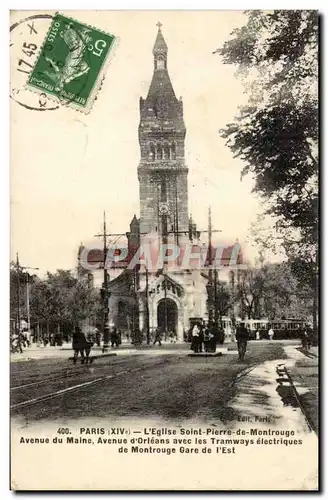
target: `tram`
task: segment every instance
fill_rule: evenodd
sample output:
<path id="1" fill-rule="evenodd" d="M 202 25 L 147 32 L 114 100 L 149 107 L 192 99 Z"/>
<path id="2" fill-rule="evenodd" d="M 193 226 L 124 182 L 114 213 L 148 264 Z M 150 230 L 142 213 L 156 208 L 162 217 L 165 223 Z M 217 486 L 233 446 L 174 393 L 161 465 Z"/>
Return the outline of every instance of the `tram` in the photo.
<path id="1" fill-rule="evenodd" d="M 274 331 L 274 339 L 295 339 L 300 337 L 301 331 L 306 326 L 306 320 L 302 319 L 291 318 L 278 320 L 262 319 L 246 319 L 236 318 L 235 322 L 237 327 L 242 322 L 249 328 L 250 334 L 250 339 L 256 339 L 256 332 L 260 333 L 260 339 L 268 339 L 268 332 L 270 328 Z M 226 335 L 229 335 L 233 331 L 231 318 L 227 317 L 222 317 L 222 325 Z"/>

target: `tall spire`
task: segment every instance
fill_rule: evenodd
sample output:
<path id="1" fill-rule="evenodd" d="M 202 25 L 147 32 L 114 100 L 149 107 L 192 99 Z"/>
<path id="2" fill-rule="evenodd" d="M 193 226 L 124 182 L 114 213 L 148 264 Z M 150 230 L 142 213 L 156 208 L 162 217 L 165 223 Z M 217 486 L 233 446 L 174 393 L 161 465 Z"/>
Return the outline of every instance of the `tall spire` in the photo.
<path id="1" fill-rule="evenodd" d="M 140 184 L 140 233 L 166 233 L 175 227 L 181 231 L 188 231 L 188 195 L 187 176 L 188 170 L 185 164 L 184 142 L 186 131 L 183 118 L 183 101 L 177 99 L 167 70 L 167 55 L 168 49 L 161 30 L 162 24 L 157 22 L 155 41 L 153 48 L 154 66 L 152 78 L 146 99 L 140 98 L 140 121 L 139 128 L 140 162 L 138 168 L 138 176 Z M 161 202 L 165 203 L 172 215 L 170 226 L 165 227 L 164 218 L 159 220 L 159 207 Z"/>
<path id="2" fill-rule="evenodd" d="M 153 49 L 153 53 L 154 57 L 159 56 L 164 56 L 166 60 L 168 48 L 162 33 L 161 30 L 162 23 L 158 22 L 156 26 L 158 27 L 158 31 L 157 35 Z"/>
<path id="3" fill-rule="evenodd" d="M 147 98 L 156 101 L 166 96 L 166 100 L 175 102 L 176 98 L 167 69 L 167 58 L 168 48 L 163 36 L 161 29 L 162 24 L 159 21 L 157 24 L 158 30 L 153 49 L 154 63 L 154 72 Z M 153 107 L 154 110 L 158 108 L 158 102 Z"/>

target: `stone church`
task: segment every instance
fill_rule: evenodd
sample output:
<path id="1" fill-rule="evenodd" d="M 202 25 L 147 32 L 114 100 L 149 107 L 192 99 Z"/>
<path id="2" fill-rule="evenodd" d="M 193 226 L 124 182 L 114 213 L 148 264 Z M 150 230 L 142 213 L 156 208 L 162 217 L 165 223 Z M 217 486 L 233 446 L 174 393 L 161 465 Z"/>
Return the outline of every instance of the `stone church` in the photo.
<path id="1" fill-rule="evenodd" d="M 184 121 L 182 99 L 176 97 L 168 71 L 168 48 L 158 22 L 158 32 L 153 49 L 154 63 L 153 74 L 147 97 L 140 99 L 140 115 L 139 132 L 140 160 L 137 171 L 139 184 L 140 218 L 133 217 L 127 234 L 129 253 L 150 239 L 165 244 L 174 243 L 181 247 L 191 240 L 198 244 L 199 234 L 195 225 L 188 215 L 188 168 L 185 162 L 185 145 L 186 127 Z M 190 328 L 190 318 L 207 316 L 207 276 L 199 269 L 194 270 L 168 267 L 164 264 L 160 269 L 146 270 L 144 266 L 139 266 L 132 270 L 125 269 L 115 278 L 115 271 L 110 270 L 110 292 L 109 307 L 110 321 L 122 330 L 132 330 L 137 324 L 141 331 L 146 332 L 148 323 L 150 333 L 158 327 L 165 333 L 174 332 L 179 340 L 183 340 L 184 333 Z"/>
<path id="2" fill-rule="evenodd" d="M 184 122 L 182 98 L 176 97 L 168 71 L 168 48 L 158 22 L 158 31 L 153 50 L 154 63 L 152 79 L 146 99 L 140 97 L 140 115 L 139 132 L 140 160 L 137 170 L 139 184 L 140 218 L 134 216 L 130 224 L 130 230 L 126 233 L 128 250 L 126 259 L 108 270 L 110 295 L 109 302 L 109 321 L 123 332 L 132 334 L 137 328 L 145 334 L 154 332 L 157 327 L 167 336 L 172 331 L 181 342 L 191 325 L 191 320 L 197 318 L 208 319 L 207 287 L 209 280 L 209 271 L 196 266 L 180 266 L 182 260 L 176 259 L 175 265 L 163 264 L 154 268 L 139 264 L 130 269 L 126 267 L 141 246 L 151 243 L 152 247 L 174 244 L 181 249 L 181 256 L 186 246 L 197 249 L 202 247 L 196 225 L 188 214 L 188 168 L 185 162 L 185 147 L 186 127 Z M 95 262 L 103 262 L 103 251 L 96 250 L 93 256 L 89 255 L 88 259 Z M 94 280 L 101 284 L 103 270 L 98 270 L 94 275 Z"/>

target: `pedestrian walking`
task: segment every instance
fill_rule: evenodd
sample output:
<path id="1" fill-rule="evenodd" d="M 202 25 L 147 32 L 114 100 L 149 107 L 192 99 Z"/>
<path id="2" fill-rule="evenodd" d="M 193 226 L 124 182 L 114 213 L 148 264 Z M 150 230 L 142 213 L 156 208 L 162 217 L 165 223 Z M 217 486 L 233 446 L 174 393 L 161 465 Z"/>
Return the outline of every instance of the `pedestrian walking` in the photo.
<path id="1" fill-rule="evenodd" d="M 273 339 L 274 333 L 274 331 L 271 327 L 268 332 L 269 339 L 270 341 Z"/>
<path id="2" fill-rule="evenodd" d="M 175 332 L 171 330 L 169 333 L 170 344 L 171 343 L 176 343 L 177 337 L 176 339 L 176 334 Z"/>
<path id="3" fill-rule="evenodd" d="M 203 352 L 204 336 L 204 325 L 202 324 L 200 324 L 199 329 L 199 351 L 197 351 L 201 353 Z"/>
<path id="4" fill-rule="evenodd" d="M 204 351 L 208 353 L 208 352 L 212 353 L 216 351 L 216 342 L 214 332 L 213 334 L 209 326 L 207 325 L 204 329 Z"/>
<path id="5" fill-rule="evenodd" d="M 97 346 L 100 347 L 101 343 L 101 334 L 98 328 L 96 328 L 95 333 L 95 337 Z"/>
<path id="6" fill-rule="evenodd" d="M 307 326 L 305 326 L 301 331 L 301 340 L 303 349 L 308 350 L 310 350 L 310 339 L 309 330 Z"/>
<path id="7" fill-rule="evenodd" d="M 11 352 L 13 353 L 18 352 L 23 353 L 21 341 L 20 343 L 20 337 L 19 333 L 15 333 L 12 335 L 11 344 Z"/>
<path id="8" fill-rule="evenodd" d="M 247 347 L 247 343 L 249 339 L 249 332 L 244 323 L 239 323 L 241 324 L 237 327 L 236 336 L 237 344 L 239 357 L 239 361 L 243 362 L 244 360 Z"/>
<path id="9" fill-rule="evenodd" d="M 88 361 L 91 348 L 87 342 L 85 336 L 80 327 L 76 326 L 73 335 L 72 343 L 72 347 L 74 351 L 74 355 L 73 360 L 75 365 L 78 358 L 79 353 L 81 357 L 81 363 L 84 364 L 85 360 Z M 85 349 L 86 351 L 86 357 L 85 354 Z"/>
<path id="10" fill-rule="evenodd" d="M 200 345 L 200 329 L 198 325 L 196 324 L 195 324 L 192 330 L 192 336 L 191 345 L 191 349 L 196 353 L 200 352 L 199 351 Z"/>
<path id="11" fill-rule="evenodd" d="M 157 341 L 160 347 L 162 345 L 161 342 L 162 336 L 160 331 L 159 328 L 156 328 L 154 341 L 153 344 L 154 345 L 155 345 Z"/>
<path id="12" fill-rule="evenodd" d="M 115 347 L 118 348 L 119 346 L 119 335 L 116 327 L 113 327 L 112 331 L 111 332 L 111 347 Z"/>

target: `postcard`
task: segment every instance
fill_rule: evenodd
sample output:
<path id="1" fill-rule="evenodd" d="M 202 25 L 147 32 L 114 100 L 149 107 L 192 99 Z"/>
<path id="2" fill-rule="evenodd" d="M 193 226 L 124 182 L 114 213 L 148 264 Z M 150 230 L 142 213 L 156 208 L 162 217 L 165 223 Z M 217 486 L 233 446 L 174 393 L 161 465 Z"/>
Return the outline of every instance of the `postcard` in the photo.
<path id="1" fill-rule="evenodd" d="M 318 187 L 318 12 L 309 10 L 203 11 L 33 11 L 13 10 L 10 15 L 11 245 L 10 280 L 10 349 L 11 489 L 17 491 L 318 491 L 319 416 Z"/>

